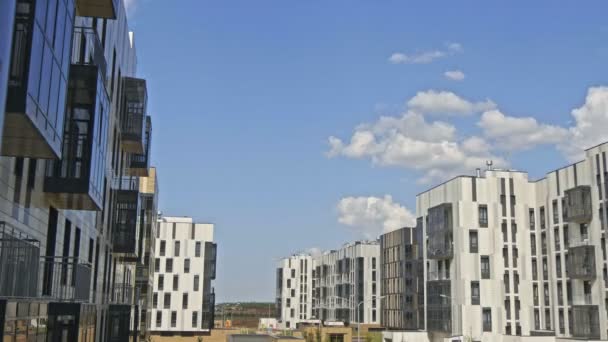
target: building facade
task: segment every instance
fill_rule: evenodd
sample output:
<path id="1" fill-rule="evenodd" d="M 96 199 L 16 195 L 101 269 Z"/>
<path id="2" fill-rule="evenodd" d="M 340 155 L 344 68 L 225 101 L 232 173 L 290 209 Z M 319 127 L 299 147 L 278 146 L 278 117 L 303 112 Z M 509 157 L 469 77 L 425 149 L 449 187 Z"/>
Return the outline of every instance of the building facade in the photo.
<path id="1" fill-rule="evenodd" d="M 119 0 L 59 0 L 47 1 L 17 0 L 13 10 L 2 7 L 0 38 L 1 44 L 10 44 L 10 61 L 6 59 L 4 45 L 0 49 L 0 100 L 3 117 L 0 156 L 0 323 L 6 340 L 124 341 L 138 334 L 135 313 L 141 309 L 136 299 L 135 274 L 145 255 L 140 233 L 142 228 L 139 178 L 149 174 L 150 138 L 146 123 L 151 122 L 146 109 L 147 96 L 145 80 L 137 78 L 134 36 L 129 30 L 123 2 Z M 12 42 L 6 39 L 5 25 L 12 21 Z M 9 70 L 7 83 L 4 70 Z"/>
<path id="2" fill-rule="evenodd" d="M 313 310 L 315 317 L 325 321 L 337 321 L 347 323 L 379 324 L 380 320 L 381 300 L 380 291 L 380 246 L 378 241 L 358 241 L 344 245 L 341 249 L 326 252 L 319 256 L 314 258 L 314 276 Z"/>
<path id="3" fill-rule="evenodd" d="M 312 319 L 312 300 L 313 258 L 307 254 L 298 254 L 283 259 L 279 261 L 276 271 L 276 300 L 278 324 L 281 329 L 293 329 L 297 328 L 297 324 Z"/>
<path id="4" fill-rule="evenodd" d="M 422 271 L 422 255 L 418 245 L 416 228 L 404 227 L 380 236 L 380 273 L 382 304 L 380 323 L 384 328 L 395 330 L 409 330 L 424 329 L 423 321 L 418 318 L 424 317 L 423 297 L 424 291 L 424 279 Z"/>
<path id="5" fill-rule="evenodd" d="M 443 341 L 457 339 L 479 341 L 541 341 L 608 340 L 608 272 L 606 247 L 607 181 L 606 155 L 608 151 L 608 142 L 587 150 L 585 160 L 548 173 L 544 179 L 529 181 L 527 173 L 502 170 L 487 170 L 484 176 L 461 176 L 417 195 L 417 230 L 423 232 L 417 240 L 423 252 L 425 289 L 424 302 L 424 336 L 414 331 L 408 340 L 425 341 Z M 407 336 L 394 333 L 386 334 L 386 339 L 399 340 Z"/>
<path id="6" fill-rule="evenodd" d="M 152 334 L 170 334 L 186 336 L 200 335 L 202 333 L 209 333 L 214 324 L 215 294 L 211 283 L 215 278 L 217 244 L 213 243 L 214 231 L 213 224 L 194 223 L 191 217 L 160 217 L 155 245 L 154 279 L 152 299 L 152 307 L 150 314 L 153 322 L 150 329 Z"/>

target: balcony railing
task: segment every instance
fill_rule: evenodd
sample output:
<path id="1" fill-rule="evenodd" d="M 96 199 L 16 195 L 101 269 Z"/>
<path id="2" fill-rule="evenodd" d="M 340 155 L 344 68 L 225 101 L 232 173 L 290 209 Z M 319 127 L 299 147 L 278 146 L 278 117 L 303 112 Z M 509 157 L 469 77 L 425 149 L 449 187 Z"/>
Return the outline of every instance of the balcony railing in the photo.
<path id="1" fill-rule="evenodd" d="M 8 225 L 4 222 L 0 222 L 0 297 L 35 297 L 38 293 L 38 282 L 40 250 L 38 241 L 30 238 L 27 235 Z"/>
<path id="2" fill-rule="evenodd" d="M 104 81 L 107 76 L 107 62 L 105 58 L 104 51 L 97 32 L 94 28 L 78 26 L 74 27 L 72 51 L 71 57 L 72 59 L 72 64 L 83 65 L 90 65 L 98 67 Z"/>
<path id="3" fill-rule="evenodd" d="M 133 290 L 134 286 L 131 284 L 123 283 L 114 284 L 111 294 L 110 303 L 114 304 L 127 305 L 131 305 L 134 303 Z"/>
<path id="4" fill-rule="evenodd" d="M 128 171 L 130 175 L 141 177 L 146 177 L 150 174 L 148 172 L 150 165 L 150 155 L 152 132 L 152 128 L 151 117 L 147 115 L 146 120 L 146 128 L 144 138 L 144 153 L 140 154 L 132 154 L 130 160 Z"/>
<path id="5" fill-rule="evenodd" d="M 90 301 L 91 268 L 89 264 L 83 263 L 77 259 L 72 257 L 42 257 L 42 269 L 44 270 L 42 296 L 54 300 L 63 301 L 86 302 Z"/>
<path id="6" fill-rule="evenodd" d="M 116 191 L 116 202 L 115 207 L 113 239 L 114 245 L 114 252 L 123 256 L 130 260 L 134 260 L 138 257 L 139 221 L 139 182 L 137 178 L 132 179 L 123 179 L 118 181 L 120 184 L 120 189 Z"/>

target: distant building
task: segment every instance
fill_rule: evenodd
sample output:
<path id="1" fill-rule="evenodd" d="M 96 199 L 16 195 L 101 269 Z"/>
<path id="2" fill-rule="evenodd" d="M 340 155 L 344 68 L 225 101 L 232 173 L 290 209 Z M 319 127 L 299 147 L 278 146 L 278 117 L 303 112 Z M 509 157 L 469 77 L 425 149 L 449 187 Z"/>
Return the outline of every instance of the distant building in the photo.
<path id="1" fill-rule="evenodd" d="M 259 321 L 258 329 L 262 330 L 271 329 L 273 330 L 278 329 L 278 320 L 275 318 L 260 318 Z"/>
<path id="2" fill-rule="evenodd" d="M 335 321 L 347 323 L 356 322 L 367 324 L 378 324 L 380 320 L 380 310 L 381 306 L 380 291 L 380 246 L 378 241 L 358 241 L 344 245 L 341 249 L 326 252 L 319 256 L 314 258 L 315 267 L 314 272 L 313 312 L 315 317 L 325 321 Z"/>
<path id="3" fill-rule="evenodd" d="M 161 217 L 156 238 L 154 272 L 154 287 L 151 315 L 153 321 L 151 331 L 156 334 L 161 333 L 170 333 L 186 335 L 193 333 L 208 332 L 214 327 L 215 294 L 211 282 L 215 279 L 216 257 L 216 245 L 214 241 L 214 224 L 204 224 L 194 223 L 192 218 L 182 217 Z"/>
<path id="4" fill-rule="evenodd" d="M 381 295 L 384 297 L 382 303 L 381 325 L 387 329 L 396 330 L 407 330 L 424 329 L 424 314 L 424 282 L 422 258 L 422 252 L 418 247 L 416 228 L 407 227 L 383 234 L 380 238 L 380 260 Z"/>
<path id="5" fill-rule="evenodd" d="M 310 319 L 312 315 L 312 278 L 313 260 L 310 255 L 301 254 L 282 259 L 279 263 L 276 272 L 276 302 L 278 313 L 278 323 L 280 329 L 292 329 L 296 328 L 298 322 Z"/>

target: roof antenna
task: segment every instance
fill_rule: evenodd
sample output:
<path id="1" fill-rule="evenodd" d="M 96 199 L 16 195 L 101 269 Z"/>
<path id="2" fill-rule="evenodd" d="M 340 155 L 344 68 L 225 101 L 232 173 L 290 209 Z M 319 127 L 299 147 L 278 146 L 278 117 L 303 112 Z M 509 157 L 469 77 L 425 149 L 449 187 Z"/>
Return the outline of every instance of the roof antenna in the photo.
<path id="1" fill-rule="evenodd" d="M 492 170 L 493 161 L 491 160 L 487 160 L 486 162 L 487 170 Z"/>

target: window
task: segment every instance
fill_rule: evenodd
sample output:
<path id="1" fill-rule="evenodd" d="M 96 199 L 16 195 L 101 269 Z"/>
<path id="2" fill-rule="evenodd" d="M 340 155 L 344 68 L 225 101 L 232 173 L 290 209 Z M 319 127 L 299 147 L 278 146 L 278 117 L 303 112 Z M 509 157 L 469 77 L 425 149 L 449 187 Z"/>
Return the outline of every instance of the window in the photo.
<path id="1" fill-rule="evenodd" d="M 471 281 L 471 305 L 479 305 L 480 303 L 480 287 L 479 281 Z"/>
<path id="2" fill-rule="evenodd" d="M 550 305 L 550 301 L 549 288 L 548 284 L 545 283 L 543 287 L 544 291 L 544 304 L 545 306 L 549 306 Z"/>
<path id="3" fill-rule="evenodd" d="M 563 287 L 561 282 L 558 282 L 557 287 L 557 293 L 558 305 L 563 305 Z"/>
<path id="4" fill-rule="evenodd" d="M 197 241 L 195 244 L 195 257 L 200 257 L 201 255 L 201 242 Z"/>
<path id="5" fill-rule="evenodd" d="M 187 309 L 188 307 L 188 293 L 183 293 L 182 300 L 182 307 L 183 309 Z"/>
<path id="6" fill-rule="evenodd" d="M 484 279 L 490 279 L 490 265 L 489 256 L 481 256 L 481 278 Z"/>
<path id="7" fill-rule="evenodd" d="M 538 280 L 538 272 L 537 261 L 538 260 L 534 259 L 532 261 L 532 276 L 533 280 Z"/>
<path id="8" fill-rule="evenodd" d="M 533 286 L 533 300 L 534 306 L 538 306 L 539 305 L 539 301 L 538 286 L 539 285 L 535 284 Z"/>
<path id="9" fill-rule="evenodd" d="M 296 274 L 295 269 L 292 269 L 291 272 L 291 278 L 295 278 L 296 276 Z"/>
<path id="10" fill-rule="evenodd" d="M 529 220 L 530 230 L 535 230 L 535 214 L 534 209 L 529 209 Z"/>
<path id="11" fill-rule="evenodd" d="M 535 309 L 534 312 L 534 326 L 536 330 L 540 330 L 540 314 L 538 309 Z"/>
<path id="12" fill-rule="evenodd" d="M 176 311 L 172 311 L 171 314 L 171 327 L 176 327 L 177 315 Z"/>
<path id="13" fill-rule="evenodd" d="M 562 276 L 561 257 L 558 254 L 556 257 L 556 274 L 558 278 L 561 278 Z"/>
<path id="14" fill-rule="evenodd" d="M 569 248 L 569 229 L 568 225 L 564 225 L 563 227 L 564 239 L 564 246 L 565 248 Z"/>
<path id="15" fill-rule="evenodd" d="M 546 281 L 548 278 L 548 270 L 547 259 L 545 258 L 543 258 L 543 266 L 542 264 L 543 270 L 543 277 Z"/>
<path id="16" fill-rule="evenodd" d="M 170 309 L 171 305 L 171 293 L 165 293 L 164 296 L 164 300 L 163 305 L 164 303 L 164 309 Z"/>
<path id="17" fill-rule="evenodd" d="M 376 258 L 374 257 L 372 257 L 372 269 L 375 269 L 376 267 Z"/>
<path id="18" fill-rule="evenodd" d="M 162 323 L 162 311 L 157 311 L 156 314 L 156 325 L 157 327 L 161 327 Z"/>
<path id="19" fill-rule="evenodd" d="M 179 286 L 179 279 L 178 275 L 174 275 L 173 278 L 173 290 L 176 291 L 178 290 Z"/>
<path id="20" fill-rule="evenodd" d="M 184 259 L 184 273 L 189 273 L 190 271 L 190 259 Z"/>
<path id="21" fill-rule="evenodd" d="M 533 256 L 536 255 L 536 236 L 535 234 L 531 234 L 530 236 L 531 252 L 531 253 Z"/>
<path id="22" fill-rule="evenodd" d="M 564 313 L 563 309 L 559 309 L 559 333 L 562 334 L 564 333 L 565 327 Z"/>
<path id="23" fill-rule="evenodd" d="M 546 225 L 545 209 L 544 206 L 541 206 L 540 209 L 540 214 L 539 212 L 540 217 L 540 221 L 541 229 L 545 229 Z"/>
<path id="24" fill-rule="evenodd" d="M 176 239 L 176 223 L 173 223 L 172 226 L 172 239 Z"/>
<path id="25" fill-rule="evenodd" d="M 291 279 L 287 279 L 286 287 L 289 289 L 291 288 Z"/>
<path id="26" fill-rule="evenodd" d="M 478 253 L 478 232 L 476 231 L 470 231 L 469 234 L 469 241 L 470 253 Z"/>
<path id="27" fill-rule="evenodd" d="M 553 200 L 552 203 L 552 210 L 553 222 L 554 224 L 558 224 L 559 220 L 559 217 L 558 204 L 557 200 Z"/>
<path id="28" fill-rule="evenodd" d="M 166 261 L 165 270 L 166 268 L 166 273 L 172 273 L 173 271 L 173 259 L 171 258 L 167 258 Z"/>
<path id="29" fill-rule="evenodd" d="M 174 255 L 175 257 L 179 257 L 180 253 L 180 241 L 175 241 L 174 244 Z"/>
<path id="30" fill-rule="evenodd" d="M 196 311 L 192 312 L 192 328 L 196 328 L 197 327 L 198 319 L 198 313 L 199 312 Z"/>
<path id="31" fill-rule="evenodd" d="M 488 227 L 488 210 L 487 205 L 479 205 L 478 210 L 479 222 L 479 226 L 482 227 Z"/>
<path id="32" fill-rule="evenodd" d="M 164 277 L 163 275 L 159 275 L 158 278 L 158 286 L 157 286 L 159 291 L 162 291 L 164 288 Z"/>
<path id="33" fill-rule="evenodd" d="M 193 281 L 193 291 L 199 291 L 199 275 L 195 275 Z"/>
<path id="34" fill-rule="evenodd" d="M 157 308 L 158 306 L 158 293 L 155 292 L 153 295 L 153 308 Z"/>
<path id="35" fill-rule="evenodd" d="M 582 223 L 581 225 L 580 223 L 580 236 L 582 241 L 585 242 L 585 240 L 588 240 L 588 229 L 587 224 Z"/>
<path id="36" fill-rule="evenodd" d="M 505 290 L 505 293 L 510 293 L 510 277 L 508 272 L 506 272 L 503 277 L 503 281 Z"/>
<path id="37" fill-rule="evenodd" d="M 554 234 L 555 244 L 556 251 L 560 251 L 561 249 L 560 243 L 560 239 L 559 228 L 555 228 L 554 230 Z"/>
<path id="38" fill-rule="evenodd" d="M 161 260 L 160 258 L 155 258 L 155 272 L 160 272 L 160 268 Z"/>
<path id="39" fill-rule="evenodd" d="M 483 308 L 482 313 L 483 331 L 486 332 L 491 332 L 492 330 L 492 319 L 491 308 Z"/>
<path id="40" fill-rule="evenodd" d="M 545 309 L 545 329 L 547 330 L 551 330 L 551 318 L 550 309 Z"/>
<path id="41" fill-rule="evenodd" d="M 166 242 L 165 240 L 161 240 L 160 243 L 160 256 L 165 256 L 166 248 Z"/>

